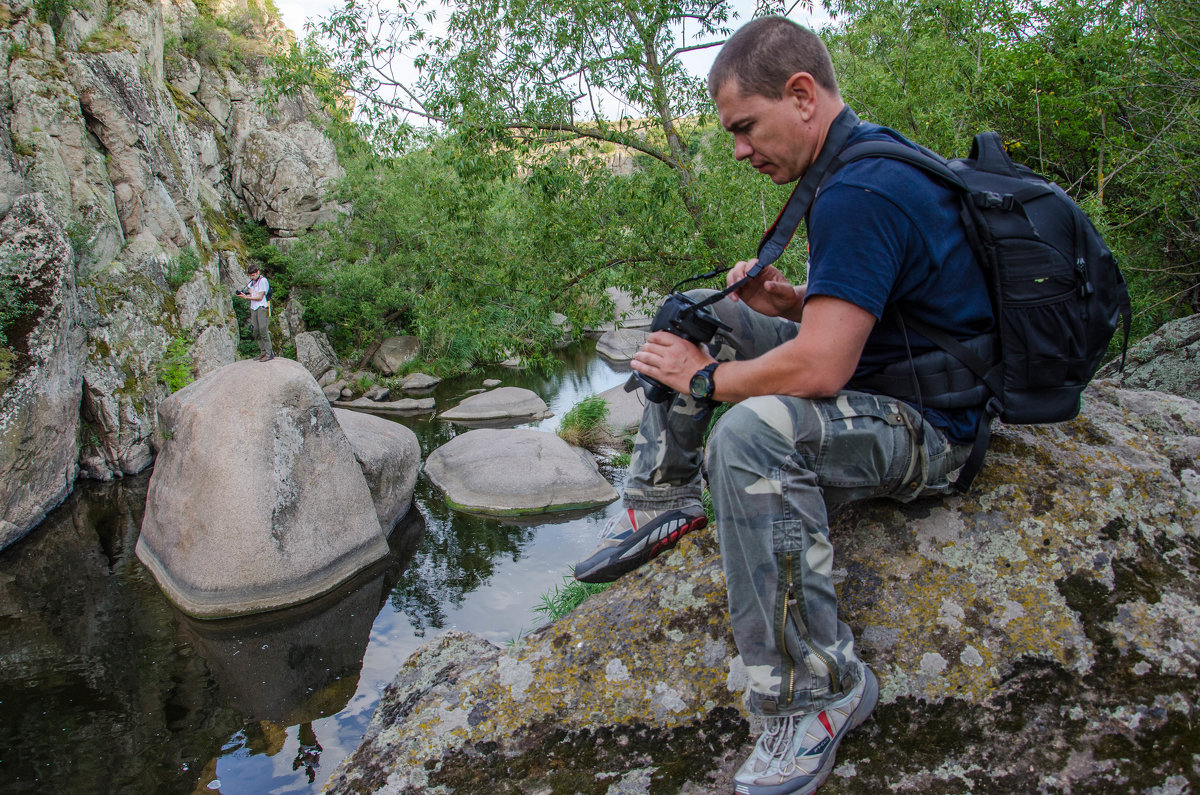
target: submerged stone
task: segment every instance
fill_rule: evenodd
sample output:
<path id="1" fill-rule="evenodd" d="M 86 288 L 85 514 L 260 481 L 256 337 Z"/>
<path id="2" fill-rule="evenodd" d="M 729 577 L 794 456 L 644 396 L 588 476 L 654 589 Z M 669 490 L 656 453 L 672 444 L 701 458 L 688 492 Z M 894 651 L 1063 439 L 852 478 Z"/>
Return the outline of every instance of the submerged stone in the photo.
<path id="1" fill-rule="evenodd" d="M 474 422 L 497 421 L 519 419 L 541 419 L 548 416 L 548 406 L 537 394 L 527 389 L 516 387 L 501 387 L 467 397 L 456 406 L 439 414 L 442 419 L 451 421 Z"/>
<path id="2" fill-rule="evenodd" d="M 500 516 L 523 515 L 597 507 L 614 501 L 618 493 L 599 472 L 595 460 L 587 451 L 571 446 L 554 434 L 530 429 L 476 429 L 455 437 L 427 456 L 424 472 L 444 494 L 448 504 L 459 510 Z"/>

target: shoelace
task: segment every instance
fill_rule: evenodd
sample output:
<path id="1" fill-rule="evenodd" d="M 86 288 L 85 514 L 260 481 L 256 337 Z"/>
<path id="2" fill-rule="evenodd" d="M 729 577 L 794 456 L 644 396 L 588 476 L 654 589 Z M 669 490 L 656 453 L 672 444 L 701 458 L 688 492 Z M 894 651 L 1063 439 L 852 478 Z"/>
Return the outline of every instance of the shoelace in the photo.
<path id="1" fill-rule="evenodd" d="M 792 747 L 795 728 L 795 716 L 786 716 L 774 720 L 766 729 L 762 744 L 763 749 L 768 756 L 769 761 L 779 761 L 781 770 L 786 770 L 790 765 L 794 765 L 794 753 Z"/>

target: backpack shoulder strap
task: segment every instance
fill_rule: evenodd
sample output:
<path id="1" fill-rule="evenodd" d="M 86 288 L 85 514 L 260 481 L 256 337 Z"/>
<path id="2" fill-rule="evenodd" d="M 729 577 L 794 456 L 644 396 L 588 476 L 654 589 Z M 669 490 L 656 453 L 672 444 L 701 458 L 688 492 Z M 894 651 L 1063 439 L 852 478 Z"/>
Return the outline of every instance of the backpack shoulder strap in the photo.
<path id="1" fill-rule="evenodd" d="M 960 176 L 950 168 L 945 159 L 927 149 L 922 148 L 916 149 L 893 141 L 864 141 L 847 146 L 835 159 L 828 172 L 829 175 L 850 162 L 872 157 L 884 157 L 905 162 L 922 169 L 931 175 L 941 179 L 953 187 L 966 191 L 967 187 Z"/>

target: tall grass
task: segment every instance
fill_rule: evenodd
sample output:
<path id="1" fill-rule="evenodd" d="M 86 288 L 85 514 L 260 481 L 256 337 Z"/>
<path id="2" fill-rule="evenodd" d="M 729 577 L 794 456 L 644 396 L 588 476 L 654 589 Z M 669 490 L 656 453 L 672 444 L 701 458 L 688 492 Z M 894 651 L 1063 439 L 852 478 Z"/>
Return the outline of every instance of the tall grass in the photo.
<path id="1" fill-rule="evenodd" d="M 542 595 L 542 603 L 533 608 L 536 613 L 541 613 L 552 621 L 556 620 L 568 614 L 577 607 L 590 596 L 602 592 L 610 587 L 611 583 L 592 584 L 579 582 L 569 575 L 564 575 L 562 586 L 555 585 L 553 590 Z"/>
<path id="2" fill-rule="evenodd" d="M 604 436 L 606 419 L 609 413 L 609 407 L 607 401 L 599 395 L 590 395 L 571 408 L 564 416 L 557 432 L 558 436 L 570 444 L 590 449 L 596 447 Z"/>

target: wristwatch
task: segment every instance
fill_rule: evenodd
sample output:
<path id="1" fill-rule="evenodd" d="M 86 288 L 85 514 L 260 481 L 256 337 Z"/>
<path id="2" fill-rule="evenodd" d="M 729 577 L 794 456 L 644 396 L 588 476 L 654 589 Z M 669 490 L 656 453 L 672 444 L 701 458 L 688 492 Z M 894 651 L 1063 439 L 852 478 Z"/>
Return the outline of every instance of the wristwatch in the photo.
<path id="1" fill-rule="evenodd" d="M 713 375 L 719 363 L 714 362 L 698 370 L 691 378 L 689 388 L 691 396 L 697 400 L 712 402 L 715 386 Z"/>

